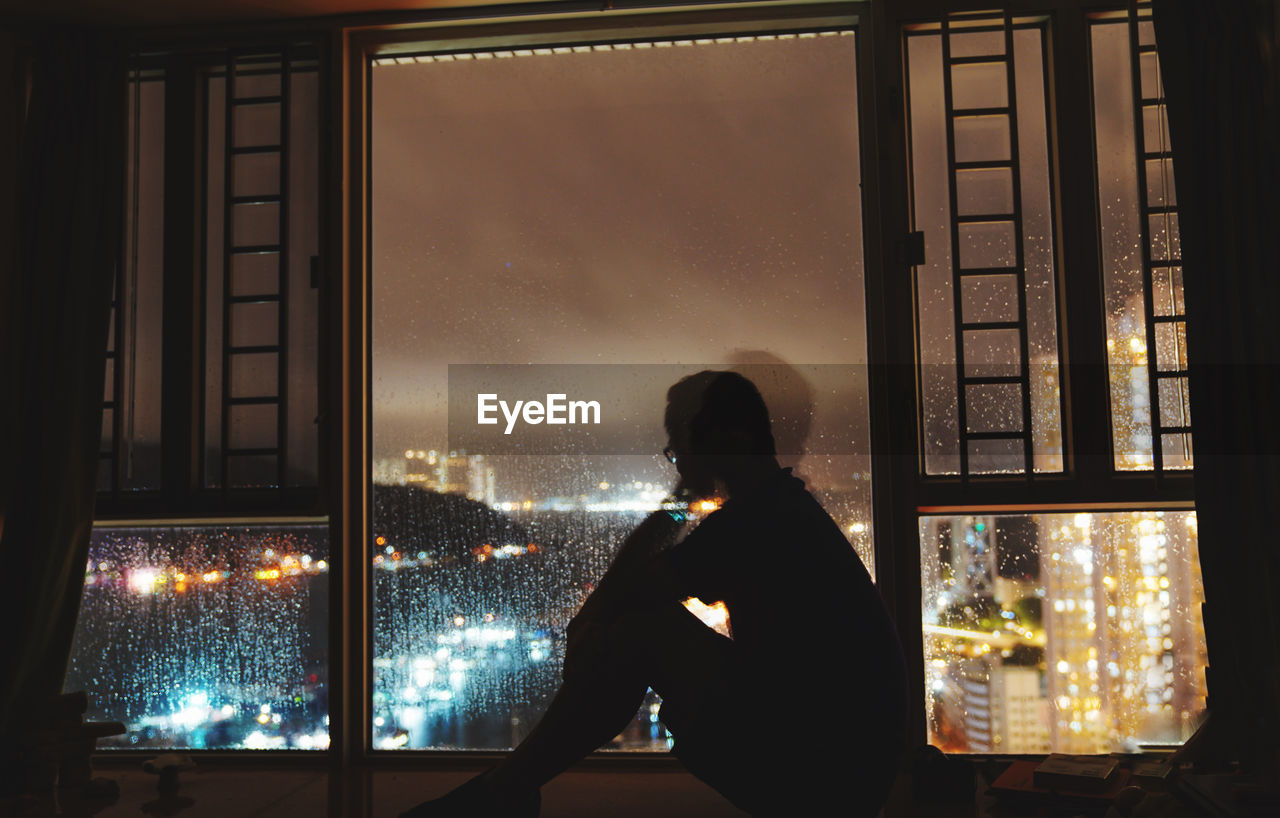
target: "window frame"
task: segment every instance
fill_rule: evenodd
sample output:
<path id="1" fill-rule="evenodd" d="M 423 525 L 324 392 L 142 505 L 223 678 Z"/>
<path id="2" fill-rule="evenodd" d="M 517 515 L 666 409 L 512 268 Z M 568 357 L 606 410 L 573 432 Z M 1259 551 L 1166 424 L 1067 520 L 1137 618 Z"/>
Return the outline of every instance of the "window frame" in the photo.
<path id="1" fill-rule="evenodd" d="M 199 751 L 202 757 L 252 759 L 264 756 L 305 764 L 429 759 L 465 765 L 494 755 L 486 752 L 372 750 L 372 579 L 367 544 L 371 513 L 371 249 L 368 195 L 371 59 L 401 53 L 653 36 L 779 30 L 795 24 L 856 29 L 863 223 L 872 460 L 872 519 L 878 586 L 896 622 L 907 660 L 913 744 L 927 741 L 918 523 L 921 515 L 1192 508 L 1194 495 L 1193 473 L 1119 472 L 1113 468 L 1096 184 L 1091 175 L 1064 174 L 1062 168 L 1095 168 L 1092 88 L 1078 77 L 1089 75 L 1089 17 L 1130 7 L 1122 0 L 1030 0 L 1017 4 L 1017 14 L 1048 17 L 1049 164 L 1054 196 L 1064 467 L 1062 474 L 965 477 L 924 474 L 919 419 L 915 287 L 905 239 L 911 229 L 903 26 L 933 20 L 948 12 L 990 9 L 986 0 L 836 0 L 832 2 L 691 3 L 677 8 L 639 2 L 608 13 L 558 1 L 517 6 L 450 8 L 421 12 L 358 15 L 274 24 L 135 31 L 130 47 L 140 53 L 182 54 L 291 37 L 309 37 L 319 48 L 321 122 L 327 125 L 320 143 L 320 192 L 319 487 L 305 497 L 286 497 L 280 490 L 245 494 L 234 503 L 201 500 L 179 482 L 146 499 L 99 495 L 99 519 L 179 523 L 230 518 L 260 522 L 327 514 L 331 557 L 329 629 L 330 749 L 324 752 Z M 164 412 L 161 423 L 190 445 L 202 435 L 187 376 L 172 384 L 165 366 L 165 401 L 187 406 L 185 413 Z M 194 475 L 192 446 L 169 455 L 165 473 Z M 195 235 L 165 249 L 165 265 L 191 263 Z M 198 145 L 197 119 L 167 124 L 178 112 L 166 106 L 166 134 L 185 134 Z M 164 193 L 195 204 L 194 173 Z M 173 294 L 175 309 L 192 309 L 190 292 Z M 590 762 L 615 764 L 639 758 L 629 754 Z M 667 763 L 661 754 L 639 754 L 648 763 Z M 910 396 L 912 412 L 896 410 L 904 396 Z"/>
<path id="2" fill-rule="evenodd" d="M 370 298 L 372 255 L 369 181 L 371 129 L 369 105 L 373 60 L 397 55 L 464 51 L 497 46 L 520 47 L 667 38 L 781 32 L 839 28 L 857 31 L 857 91 L 862 140 L 860 150 L 863 191 L 864 261 L 868 274 L 879 255 L 878 236 L 870 231 L 869 194 L 877 185 L 866 125 L 871 116 L 870 51 L 865 42 L 866 2 L 835 1 L 806 4 L 763 2 L 730 6 L 714 2 L 673 12 L 669 7 L 632 7 L 611 17 L 551 14 L 531 20 L 504 18 L 455 24 L 433 20 L 397 29 L 371 28 L 350 32 L 346 52 L 346 205 L 349 241 L 346 251 L 349 329 L 347 403 L 361 418 L 348 417 L 346 432 L 363 447 L 346 465 L 344 487 L 364 514 L 352 514 L 343 527 L 345 542 L 366 546 L 371 532 L 372 486 L 371 478 L 372 416 L 368 390 L 372 373 L 372 306 Z M 348 609 L 356 614 L 347 633 L 363 637 L 346 670 L 351 695 L 344 698 L 345 751 L 353 757 L 380 760 L 423 758 L 461 761 L 497 758 L 491 751 L 381 750 L 372 749 L 372 576 L 365 546 L 344 550 L 342 573 L 349 584 L 342 593 Z M 595 753 L 592 759 L 601 764 L 638 763 L 664 766 L 676 763 L 668 753 L 633 751 L 616 754 Z M 877 568 L 889 556 L 878 536 L 874 548 Z M 878 482 L 872 469 L 872 518 L 876 520 Z M 875 312 L 869 299 L 867 320 L 870 337 Z M 876 420 L 871 418 L 873 441 Z"/>
<path id="3" fill-rule="evenodd" d="M 922 408 L 918 374 L 917 291 L 905 239 L 912 230 L 909 140 L 905 80 L 905 26 L 931 24 L 947 14 L 988 11 L 992 6 L 979 0 L 905 0 L 897 3 L 877 3 L 878 90 L 891 105 L 877 110 L 882 153 L 891 169 L 880 189 L 880 209 L 886 219 L 882 236 L 887 256 L 884 270 L 904 271 L 887 279 L 884 314 L 911 319 L 885 323 L 885 341 L 898 357 L 873 359 L 886 361 L 888 391 L 872 398 L 874 407 L 885 403 L 889 395 L 912 395 L 914 412 L 888 415 L 893 491 L 898 500 L 887 511 L 890 528 L 876 521 L 877 538 L 888 534 L 903 545 L 895 554 L 892 607 L 906 656 L 911 707 L 911 742 L 927 743 L 924 638 L 919 623 L 922 601 L 919 519 L 925 515 L 1194 509 L 1194 470 L 1124 472 L 1114 468 L 1104 313 L 1103 268 L 1097 199 L 1094 117 L 1090 77 L 1089 22 L 1092 17 L 1137 9 L 1134 0 L 1030 0 L 1008 10 L 1019 17 L 1045 17 L 1049 27 L 1046 59 L 1049 118 L 1049 168 L 1055 215 L 1055 276 L 1062 399 L 1063 472 L 1008 475 L 928 475 L 924 468 Z"/>

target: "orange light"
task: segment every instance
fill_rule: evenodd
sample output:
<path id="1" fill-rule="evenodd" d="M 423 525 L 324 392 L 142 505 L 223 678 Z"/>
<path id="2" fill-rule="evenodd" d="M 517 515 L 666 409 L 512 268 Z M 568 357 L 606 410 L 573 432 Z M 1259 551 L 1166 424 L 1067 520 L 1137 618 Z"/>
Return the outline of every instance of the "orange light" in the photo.
<path id="1" fill-rule="evenodd" d="M 375 541 L 378 546 L 384 546 L 386 543 L 386 538 L 383 536 L 377 536 Z"/>

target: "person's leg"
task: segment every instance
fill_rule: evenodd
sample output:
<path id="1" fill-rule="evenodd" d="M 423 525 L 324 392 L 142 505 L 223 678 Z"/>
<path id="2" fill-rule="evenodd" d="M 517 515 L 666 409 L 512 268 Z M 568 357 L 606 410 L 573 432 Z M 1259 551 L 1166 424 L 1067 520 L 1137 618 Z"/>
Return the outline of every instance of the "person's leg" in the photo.
<path id="1" fill-rule="evenodd" d="M 732 660 L 733 642 L 704 625 L 677 602 L 653 609 L 634 612 L 591 631 L 591 638 L 575 644 L 574 650 L 583 656 L 566 657 L 566 666 L 572 668 L 537 727 L 496 768 L 441 798 L 422 804 L 402 815 L 415 817 L 536 815 L 538 788 L 619 733 L 634 715 L 650 685 L 664 698 L 664 713 L 673 702 L 687 702 L 681 712 L 691 712 Z"/>
<path id="2" fill-rule="evenodd" d="M 664 708 L 698 702 L 725 667 L 733 648 L 731 641 L 709 629 L 678 603 L 630 614 L 597 631 L 596 638 L 605 643 L 582 646 L 593 653 L 593 666 L 568 675 L 538 725 L 488 777 L 508 802 L 516 803 L 622 731 L 636 712 L 650 686 L 665 699 Z"/>

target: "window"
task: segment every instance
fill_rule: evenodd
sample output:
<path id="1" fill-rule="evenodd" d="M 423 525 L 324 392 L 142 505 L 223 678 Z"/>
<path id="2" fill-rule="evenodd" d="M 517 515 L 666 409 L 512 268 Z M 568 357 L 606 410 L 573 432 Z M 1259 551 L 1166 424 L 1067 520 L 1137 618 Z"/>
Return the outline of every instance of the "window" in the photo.
<path id="1" fill-rule="evenodd" d="M 923 232 L 925 258 L 916 268 L 921 454 L 918 484 L 921 559 L 924 701 L 930 742 L 951 751 L 1100 753 L 1182 742 L 1193 732 L 1205 707 L 1205 654 L 1195 516 L 1188 485 L 1177 477 L 1191 467 L 1184 313 L 1170 150 L 1149 8 L 1136 6 L 1084 17 L 1092 109 L 1055 108 L 1050 69 L 1055 17 L 970 12 L 904 26 L 914 229 Z M 1060 188 L 1064 179 L 1086 174 L 1096 180 L 1092 201 Z M 1082 246 L 1093 245 L 1094 276 L 1083 266 L 1061 267 L 1063 258 L 1081 259 Z M 1110 399 L 1077 405 L 1073 424 L 1064 409 L 1074 392 Z M 1063 150 L 1059 141 L 1082 137 L 1094 146 L 1093 156 Z M 1059 54 L 1085 53 L 1066 43 Z"/>
<path id="2" fill-rule="evenodd" d="M 858 21 L 859 3 L 654 10 L 476 20 L 413 19 L 400 28 L 355 30 L 327 20 L 322 32 L 243 48 L 185 45 L 138 55 L 130 82 L 129 229 L 108 350 L 99 510 L 69 685 L 105 692 L 93 716 L 131 725 L 122 747 L 323 749 L 332 733 L 353 756 L 396 750 L 490 751 L 511 746 L 534 724 L 557 684 L 565 625 L 629 528 L 664 498 L 672 477 L 660 421 L 665 387 L 696 369 L 736 367 L 758 380 L 777 422 L 780 449 L 840 525 L 890 603 L 909 655 L 919 738 L 958 753 L 1107 752 L 1184 740 L 1205 708 L 1205 664 L 1176 190 L 1149 5 L 1064 2 L 1027 11 L 940 12 L 933 2 L 886 3 L 881 39 Z M 612 427 L 471 437 L 454 423 L 484 391 L 506 400 L 548 397 L 553 381 L 567 400 L 597 401 Z M 613 749 L 664 750 L 669 743 L 651 695 Z M 724 627 L 722 610 L 697 608 L 706 621 Z"/>
<path id="3" fill-rule="evenodd" d="M 373 747 L 492 749 L 513 746 L 536 721 L 558 684 L 564 627 L 627 533 L 671 489 L 676 473 L 659 453 L 667 441 L 661 422 L 667 386 L 701 368 L 739 367 L 758 382 L 776 418 L 781 454 L 813 488 L 872 567 L 855 33 L 829 29 L 552 44 L 542 47 L 378 57 L 371 71 L 373 448 Z M 531 451 L 535 432 L 526 428 L 479 451 L 457 443 L 457 413 L 476 414 L 475 405 L 453 405 L 471 376 L 500 398 L 526 398 L 554 391 L 601 401 L 605 418 L 628 414 L 628 430 L 601 425 L 602 448 L 566 433 Z M 614 745 L 620 749 L 668 749 L 652 696 Z"/>
<path id="4" fill-rule="evenodd" d="M 129 140 L 125 258 L 112 307 L 96 524 L 92 535 L 81 613 L 66 685 L 89 691 L 93 717 L 124 722 L 130 731 L 112 746 L 318 750 L 328 745 L 328 654 L 329 532 L 319 495 L 319 148 L 320 82 L 315 47 L 283 42 L 274 48 L 137 56 L 129 85 Z"/>

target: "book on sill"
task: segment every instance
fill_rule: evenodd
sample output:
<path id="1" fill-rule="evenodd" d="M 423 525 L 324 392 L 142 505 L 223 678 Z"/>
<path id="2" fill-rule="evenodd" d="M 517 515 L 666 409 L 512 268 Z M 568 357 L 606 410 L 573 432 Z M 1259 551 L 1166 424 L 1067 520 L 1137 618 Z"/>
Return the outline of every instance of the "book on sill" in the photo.
<path id="1" fill-rule="evenodd" d="M 1035 768 L 1034 781 L 1035 786 L 1047 789 L 1068 789 L 1081 791 L 1097 791 L 1105 789 L 1119 768 L 1116 758 L 1105 756 L 1055 754 L 1050 755 Z"/>

